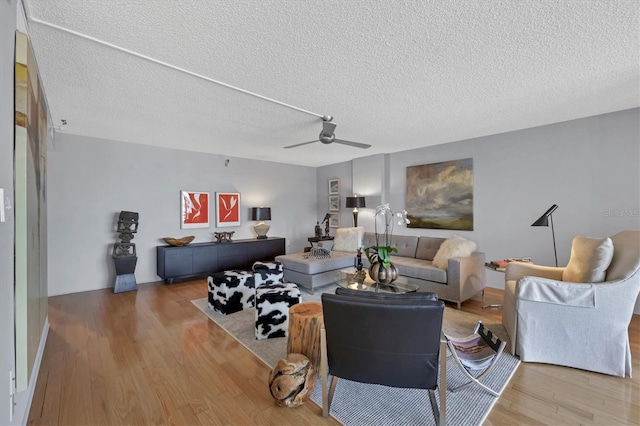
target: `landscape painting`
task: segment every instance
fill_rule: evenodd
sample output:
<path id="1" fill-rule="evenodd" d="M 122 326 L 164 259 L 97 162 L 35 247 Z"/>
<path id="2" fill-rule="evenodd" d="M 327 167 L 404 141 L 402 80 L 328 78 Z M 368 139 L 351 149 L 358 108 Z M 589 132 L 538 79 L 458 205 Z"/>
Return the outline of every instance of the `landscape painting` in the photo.
<path id="1" fill-rule="evenodd" d="M 473 230 L 473 158 L 406 167 L 406 208 L 410 222 L 408 227 L 413 228 L 445 229 L 454 230 Z"/>

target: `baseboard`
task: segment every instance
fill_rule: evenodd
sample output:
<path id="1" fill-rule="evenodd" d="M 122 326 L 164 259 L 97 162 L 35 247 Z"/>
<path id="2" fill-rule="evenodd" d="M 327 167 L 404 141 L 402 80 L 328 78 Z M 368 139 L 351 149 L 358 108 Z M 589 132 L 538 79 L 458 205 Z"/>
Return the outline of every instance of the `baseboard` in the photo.
<path id="1" fill-rule="evenodd" d="M 39 373 L 48 335 L 49 327 L 48 316 L 45 320 L 39 344 L 27 389 L 16 394 L 16 399 L 15 414 L 11 423 L 11 425 L 25 425 L 27 422 L 29 413 L 33 399 Z"/>

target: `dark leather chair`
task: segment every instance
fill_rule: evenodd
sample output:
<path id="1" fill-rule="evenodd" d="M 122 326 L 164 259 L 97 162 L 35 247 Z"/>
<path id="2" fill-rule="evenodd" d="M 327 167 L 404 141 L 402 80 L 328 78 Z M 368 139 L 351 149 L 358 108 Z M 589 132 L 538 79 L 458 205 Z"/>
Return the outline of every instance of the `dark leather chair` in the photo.
<path id="1" fill-rule="evenodd" d="M 364 383 L 379 384 L 393 387 L 427 389 L 436 424 L 446 424 L 446 378 L 444 374 L 438 376 L 438 365 L 440 361 L 442 371 L 446 371 L 446 343 L 441 335 L 444 310 L 444 303 L 431 293 L 386 294 L 338 289 L 337 294 L 321 294 L 324 317 L 324 327 L 321 331 L 321 370 L 323 415 L 328 417 L 331 402 L 339 378 Z M 436 388 L 440 394 L 440 406 L 439 410 L 435 395 Z M 332 378 L 328 390 L 327 385 L 329 374 Z"/>

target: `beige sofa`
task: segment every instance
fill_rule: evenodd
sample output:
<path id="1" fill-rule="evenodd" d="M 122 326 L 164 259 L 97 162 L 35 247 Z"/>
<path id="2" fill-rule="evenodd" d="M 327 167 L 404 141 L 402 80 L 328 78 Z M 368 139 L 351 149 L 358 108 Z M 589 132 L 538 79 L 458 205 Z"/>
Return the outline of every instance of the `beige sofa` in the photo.
<path id="1" fill-rule="evenodd" d="M 483 291 L 486 285 L 485 270 L 485 254 L 477 251 L 466 257 L 455 257 L 448 259 L 447 268 L 439 268 L 433 265 L 433 260 L 445 238 L 393 235 L 391 244 L 400 251 L 392 256 L 392 261 L 398 269 L 401 276 L 407 277 L 420 286 L 419 292 L 435 292 L 440 299 L 456 303 L 458 308 L 462 302 Z M 350 230 L 352 234 L 355 228 L 342 228 L 337 230 L 331 257 L 322 259 L 313 259 L 305 258 L 305 253 L 288 254 L 275 258 L 283 264 L 285 280 L 294 282 L 311 293 L 318 288 L 334 283 L 338 271 L 354 266 L 356 251 L 355 247 L 367 247 L 375 245 L 375 234 L 363 231 L 361 240 L 354 244 L 342 244 L 338 234 L 342 234 L 341 229 Z M 369 263 L 363 254 L 363 264 L 368 269 Z M 340 251 L 340 248 L 349 248 L 353 250 Z"/>

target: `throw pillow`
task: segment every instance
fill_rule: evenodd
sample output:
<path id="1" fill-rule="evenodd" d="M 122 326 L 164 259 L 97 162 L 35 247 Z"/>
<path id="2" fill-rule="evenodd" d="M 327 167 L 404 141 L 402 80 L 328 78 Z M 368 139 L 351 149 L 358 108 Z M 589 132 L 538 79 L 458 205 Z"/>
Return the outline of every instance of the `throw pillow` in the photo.
<path id="1" fill-rule="evenodd" d="M 468 257 L 478 248 L 476 243 L 460 236 L 454 235 L 454 236 L 445 240 L 441 245 L 433 259 L 432 263 L 435 267 L 446 270 L 448 269 L 448 259 L 456 257 Z"/>
<path id="2" fill-rule="evenodd" d="M 580 283 L 592 283 L 603 282 L 606 275 L 606 271 L 610 264 L 613 257 L 614 247 L 610 238 L 595 238 L 583 236 L 575 236 L 572 242 L 570 259 L 563 273 L 562 278 L 563 281 Z"/>
<path id="3" fill-rule="evenodd" d="M 364 227 L 350 227 L 348 228 L 339 228 L 337 229 L 334 237 L 332 251 L 350 252 L 355 253 L 362 245 L 362 240 L 364 232 Z"/>

